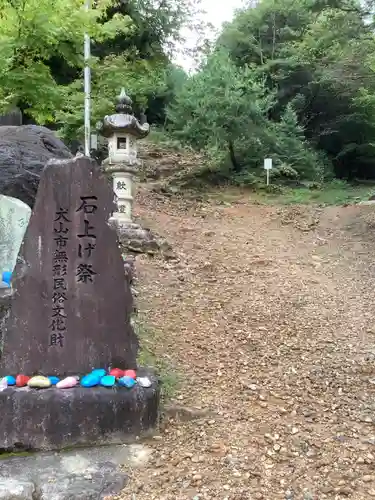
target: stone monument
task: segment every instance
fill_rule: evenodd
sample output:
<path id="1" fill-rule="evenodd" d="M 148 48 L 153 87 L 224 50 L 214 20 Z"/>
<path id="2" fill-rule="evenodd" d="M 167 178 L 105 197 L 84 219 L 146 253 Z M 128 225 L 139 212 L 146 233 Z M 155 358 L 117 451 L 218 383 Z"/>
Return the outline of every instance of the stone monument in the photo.
<path id="1" fill-rule="evenodd" d="M 102 135 L 108 139 L 108 157 L 102 163 L 105 173 L 111 177 L 117 201 L 115 210 L 110 221 L 116 228 L 122 245 L 125 250 L 143 253 L 154 253 L 159 246 L 151 232 L 133 221 L 132 210 L 134 194 L 134 177 L 138 171 L 139 161 L 137 157 L 137 140 L 144 138 L 149 134 L 150 128 L 148 123 L 141 124 L 133 114 L 132 101 L 126 94 L 123 88 L 117 100 L 115 114 L 105 116 L 103 122 L 101 130 Z"/>
<path id="2" fill-rule="evenodd" d="M 4 195 L 0 195 L 0 274 L 5 271 L 12 272 L 15 266 L 19 249 L 21 244 L 30 218 L 31 212 L 30 207 L 18 199 L 10 197 Z"/>
<path id="3" fill-rule="evenodd" d="M 132 300 L 129 279 L 126 275 L 116 233 L 108 223 L 114 208 L 114 194 L 101 170 L 93 160 L 83 157 L 70 160 L 50 161 L 43 171 L 33 212 L 18 256 L 26 265 L 17 264 L 15 268 L 10 312 L 3 331 L 3 351 L 0 363 L 0 376 L 34 375 L 55 376 L 81 376 L 99 368 L 137 369 L 138 340 L 131 326 Z M 151 388 L 136 387 L 130 391 L 120 387 L 105 387 L 31 390 L 9 387 L 0 393 L 0 448 L 10 449 L 18 442 L 23 447 L 49 449 L 75 445 L 120 442 L 130 434 L 136 434 L 153 425 L 157 417 L 158 391 L 156 378 L 150 375 Z"/>

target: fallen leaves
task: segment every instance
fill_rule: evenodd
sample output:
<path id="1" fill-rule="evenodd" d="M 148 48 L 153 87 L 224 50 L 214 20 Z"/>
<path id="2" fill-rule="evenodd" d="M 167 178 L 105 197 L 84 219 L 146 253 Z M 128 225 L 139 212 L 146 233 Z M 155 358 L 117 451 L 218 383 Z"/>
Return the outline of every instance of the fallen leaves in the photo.
<path id="1" fill-rule="evenodd" d="M 139 306 L 148 322 L 159 330 L 153 349 L 159 358 L 176 366 L 182 377 L 179 398 L 172 402 L 159 436 L 148 443 L 154 452 L 148 466 L 131 472 L 131 479 L 121 498 L 142 500 L 229 499 L 341 499 L 365 500 L 373 495 L 373 463 L 366 458 L 371 452 L 372 423 L 364 418 L 375 410 L 375 386 L 369 382 L 375 371 L 372 358 L 375 292 L 370 272 L 374 260 L 371 242 L 362 237 L 360 258 L 356 252 L 357 230 L 349 209 L 327 209 L 315 211 L 305 207 L 292 210 L 241 203 L 227 207 L 208 202 L 159 197 L 142 185 L 138 194 L 137 214 L 171 243 L 179 259 L 170 262 L 142 257 L 136 262 L 139 275 Z"/>

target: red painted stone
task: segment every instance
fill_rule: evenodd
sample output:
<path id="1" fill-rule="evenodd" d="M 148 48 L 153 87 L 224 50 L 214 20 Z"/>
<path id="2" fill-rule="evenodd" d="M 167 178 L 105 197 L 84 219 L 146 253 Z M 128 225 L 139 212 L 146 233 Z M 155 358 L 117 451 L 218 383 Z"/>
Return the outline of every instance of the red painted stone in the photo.
<path id="1" fill-rule="evenodd" d="M 25 387 L 30 379 L 31 378 L 25 375 L 19 374 L 16 378 L 16 386 L 19 387 Z"/>
<path id="2" fill-rule="evenodd" d="M 136 375 L 137 377 L 135 370 L 125 370 L 124 372 L 124 376 L 126 376 L 130 377 L 134 379 L 136 379 Z"/>
<path id="3" fill-rule="evenodd" d="M 122 370 L 118 368 L 114 368 L 110 370 L 109 375 L 114 376 L 115 376 L 116 379 L 124 376 L 124 370 Z"/>

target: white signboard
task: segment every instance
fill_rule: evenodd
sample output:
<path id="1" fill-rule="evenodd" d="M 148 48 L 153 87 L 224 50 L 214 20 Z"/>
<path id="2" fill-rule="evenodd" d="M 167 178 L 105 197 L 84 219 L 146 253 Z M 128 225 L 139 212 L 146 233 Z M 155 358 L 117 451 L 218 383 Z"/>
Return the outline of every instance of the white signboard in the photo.
<path id="1" fill-rule="evenodd" d="M 272 159 L 270 158 L 265 158 L 264 161 L 264 168 L 265 170 L 269 170 L 272 169 Z"/>

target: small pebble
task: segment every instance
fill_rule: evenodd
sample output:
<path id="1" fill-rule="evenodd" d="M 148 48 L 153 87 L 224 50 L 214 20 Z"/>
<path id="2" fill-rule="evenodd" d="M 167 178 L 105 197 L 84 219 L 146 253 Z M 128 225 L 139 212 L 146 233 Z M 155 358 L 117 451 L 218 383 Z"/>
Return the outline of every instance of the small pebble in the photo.
<path id="1" fill-rule="evenodd" d="M 115 385 L 116 381 L 116 377 L 112 375 L 107 375 L 103 377 L 102 377 L 100 381 L 100 385 L 101 385 L 104 387 L 112 387 Z"/>
<path id="2" fill-rule="evenodd" d="M 16 386 L 19 387 L 25 387 L 30 379 L 31 378 L 27 376 L 22 374 L 18 374 L 16 378 Z"/>
<path id="3" fill-rule="evenodd" d="M 11 376 L 6 376 L 7 384 L 8 386 L 12 386 L 16 385 L 16 381 L 15 377 Z"/>
<path id="4" fill-rule="evenodd" d="M 136 380 L 133 378 L 128 376 L 124 376 L 118 380 L 118 384 L 123 387 L 129 388 L 129 389 L 133 387 L 136 383 Z"/>
<path id="5" fill-rule="evenodd" d="M 76 377 L 70 376 L 71 377 L 67 377 L 62 380 L 58 382 L 57 381 L 56 387 L 59 389 L 66 389 L 74 387 L 77 385 L 78 385 L 78 381 Z"/>
<path id="6" fill-rule="evenodd" d="M 106 375 L 107 373 L 108 372 L 104 369 L 94 369 L 93 371 L 92 369 L 91 375 L 94 375 L 100 377 L 100 378 Z"/>
<path id="7" fill-rule="evenodd" d="M 52 385 L 56 385 L 59 381 L 60 383 L 60 378 L 59 378 L 55 376 L 50 376 L 48 377 L 51 382 Z"/>
<path id="8" fill-rule="evenodd" d="M 122 370 L 118 368 L 112 368 L 109 373 L 110 374 L 108 375 L 115 376 L 116 379 L 120 378 L 124 376 L 124 370 Z"/>
<path id="9" fill-rule="evenodd" d="M 374 480 L 374 476 L 370 475 L 366 475 L 362 477 L 362 480 L 365 482 L 370 482 Z"/>
<path id="10" fill-rule="evenodd" d="M 100 381 L 102 377 L 97 373 L 92 373 L 85 375 L 81 380 L 81 386 L 84 387 L 88 388 L 93 387 L 99 385 Z"/>
<path id="11" fill-rule="evenodd" d="M 123 374 L 123 376 L 132 377 L 130 378 L 136 379 L 136 371 L 134 370 L 125 370 Z"/>
<path id="12" fill-rule="evenodd" d="M 48 377 L 42 376 L 38 375 L 40 376 L 35 376 L 30 379 L 27 383 L 27 386 L 31 388 L 39 388 L 39 389 L 52 387 L 51 386 L 51 382 Z"/>
<path id="13" fill-rule="evenodd" d="M 144 388 L 148 388 L 151 387 L 152 383 L 150 379 L 147 377 L 137 377 L 136 380 L 139 385 Z"/>

